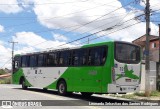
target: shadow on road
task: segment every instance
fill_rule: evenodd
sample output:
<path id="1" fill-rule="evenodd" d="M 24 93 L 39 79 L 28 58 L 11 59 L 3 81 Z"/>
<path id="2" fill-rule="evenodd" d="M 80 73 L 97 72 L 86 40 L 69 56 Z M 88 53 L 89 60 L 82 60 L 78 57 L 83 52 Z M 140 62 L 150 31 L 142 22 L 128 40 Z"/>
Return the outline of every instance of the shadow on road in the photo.
<path id="1" fill-rule="evenodd" d="M 120 100 L 114 99 L 103 97 L 96 96 L 86 97 L 85 97 L 80 94 L 75 93 L 71 94 L 64 97 L 67 97 L 80 100 L 90 102 L 108 102 L 113 103 L 111 102 L 116 103 L 114 102 L 120 103 L 124 102 L 125 103 L 132 102 L 134 101 L 130 101 Z M 46 90 L 35 88 L 28 88 L 27 91 L 32 91 L 37 92 L 44 93 L 52 95 L 56 95 L 60 96 L 57 91 L 53 90 Z M 13 89 L 24 90 L 20 88 L 19 88 L 15 88 Z"/>

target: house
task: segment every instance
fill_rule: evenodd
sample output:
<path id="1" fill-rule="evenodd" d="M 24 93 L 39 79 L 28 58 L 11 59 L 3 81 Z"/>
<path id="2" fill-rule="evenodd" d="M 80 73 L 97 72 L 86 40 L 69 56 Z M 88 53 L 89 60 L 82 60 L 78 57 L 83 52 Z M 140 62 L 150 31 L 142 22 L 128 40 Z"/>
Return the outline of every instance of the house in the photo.
<path id="1" fill-rule="evenodd" d="M 156 84 L 160 84 L 159 79 L 160 81 L 160 73 L 157 72 L 160 72 L 160 68 L 159 55 L 159 45 L 160 43 L 159 36 L 150 35 L 149 40 L 149 48 L 150 52 L 149 56 L 150 60 L 150 74 L 148 75 L 150 75 L 149 79 L 151 83 L 152 80 L 153 85 L 152 83 L 150 87 L 151 89 L 149 90 L 154 90 L 158 89 L 159 86 Z M 140 46 L 141 46 L 142 50 L 142 60 L 145 60 L 145 51 L 146 35 L 144 35 L 138 38 L 131 42 Z M 145 82 L 145 61 L 142 61 L 142 69 L 141 84 L 142 84 L 140 88 L 141 91 L 144 91 L 145 89 L 145 84 L 144 86 Z"/>
<path id="2" fill-rule="evenodd" d="M 159 62 L 159 36 L 150 35 L 149 40 L 150 40 L 149 43 L 150 57 L 150 61 Z M 140 46 L 141 46 L 142 50 L 142 59 L 145 60 L 145 54 L 144 56 L 145 47 L 146 39 L 146 35 L 144 35 L 138 38 L 131 42 Z"/>

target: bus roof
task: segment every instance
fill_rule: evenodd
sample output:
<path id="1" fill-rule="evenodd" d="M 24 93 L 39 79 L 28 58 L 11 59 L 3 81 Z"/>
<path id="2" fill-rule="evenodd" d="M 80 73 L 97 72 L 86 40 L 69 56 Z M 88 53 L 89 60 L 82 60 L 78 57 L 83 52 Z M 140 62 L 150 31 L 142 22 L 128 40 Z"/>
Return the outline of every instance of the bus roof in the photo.
<path id="1" fill-rule="evenodd" d="M 111 43 L 116 42 L 124 43 L 133 44 L 128 42 L 122 41 L 106 41 L 104 42 L 94 43 L 90 44 L 86 44 L 82 46 L 73 47 L 69 48 L 55 49 L 48 50 L 44 51 L 36 52 L 21 54 L 16 54 L 15 57 L 18 56 L 29 55 L 36 54 L 45 53 L 59 51 L 68 50 L 81 48 L 85 48 L 90 47 L 103 45 L 107 43 Z M 135 45 L 134 43 L 133 45 Z"/>

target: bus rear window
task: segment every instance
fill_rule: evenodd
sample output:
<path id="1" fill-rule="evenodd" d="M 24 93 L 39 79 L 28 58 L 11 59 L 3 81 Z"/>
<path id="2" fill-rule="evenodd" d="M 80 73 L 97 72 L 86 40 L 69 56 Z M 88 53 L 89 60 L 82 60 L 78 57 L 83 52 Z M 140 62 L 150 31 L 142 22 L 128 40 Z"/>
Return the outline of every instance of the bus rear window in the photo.
<path id="1" fill-rule="evenodd" d="M 119 62 L 131 64 L 134 63 L 139 63 L 140 61 L 140 47 L 136 46 L 137 45 L 127 44 L 129 43 L 116 42 L 115 45 L 115 59 Z"/>

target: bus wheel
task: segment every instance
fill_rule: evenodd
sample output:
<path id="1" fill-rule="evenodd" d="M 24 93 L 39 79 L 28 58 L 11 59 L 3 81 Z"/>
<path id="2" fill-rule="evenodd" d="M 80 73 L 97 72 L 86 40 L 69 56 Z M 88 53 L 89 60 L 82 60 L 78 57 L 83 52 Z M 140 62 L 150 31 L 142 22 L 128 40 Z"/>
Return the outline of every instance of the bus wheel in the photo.
<path id="1" fill-rule="evenodd" d="M 81 92 L 82 96 L 86 97 L 90 97 L 93 93 L 87 92 Z"/>
<path id="2" fill-rule="evenodd" d="M 25 79 L 23 79 L 22 82 L 22 89 L 26 90 L 28 88 L 25 83 Z"/>
<path id="3" fill-rule="evenodd" d="M 67 89 L 66 82 L 62 80 L 58 83 L 58 91 L 59 95 L 63 95 L 63 96 L 67 94 Z"/>
<path id="4" fill-rule="evenodd" d="M 43 88 L 43 91 L 47 91 L 47 88 Z"/>

